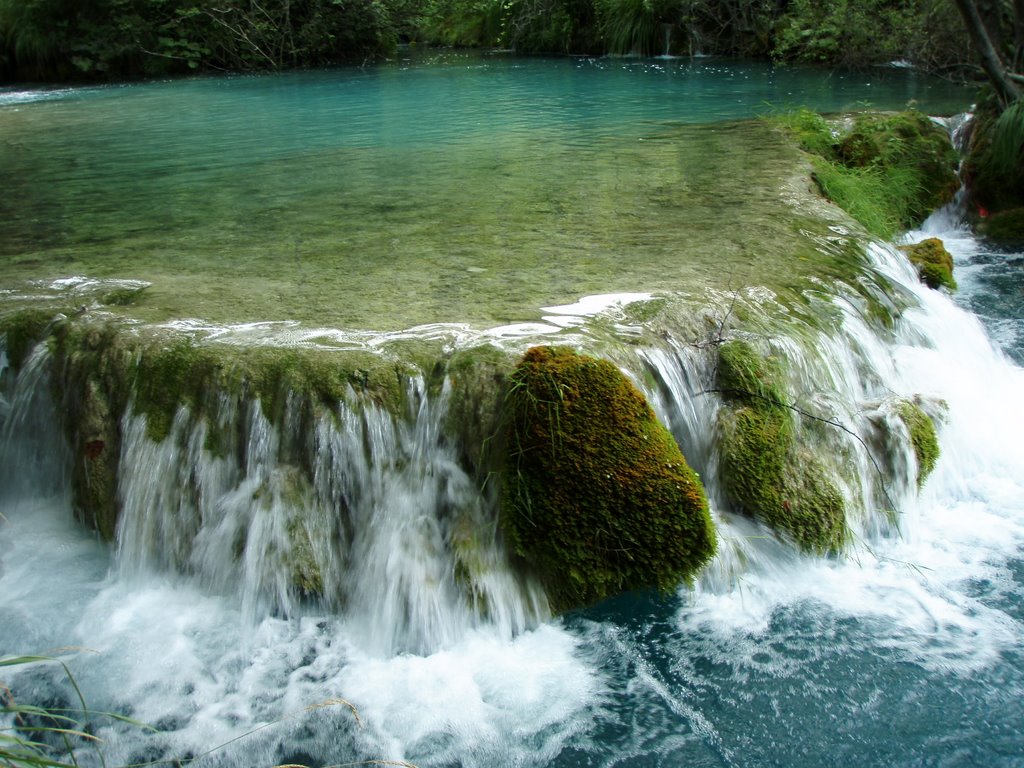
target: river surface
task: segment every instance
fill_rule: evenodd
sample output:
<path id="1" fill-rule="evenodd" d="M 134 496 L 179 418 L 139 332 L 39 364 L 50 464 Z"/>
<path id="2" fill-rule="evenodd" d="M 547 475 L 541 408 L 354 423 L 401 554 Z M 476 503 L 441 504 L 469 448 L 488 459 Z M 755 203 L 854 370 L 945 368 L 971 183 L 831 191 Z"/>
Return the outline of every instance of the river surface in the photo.
<path id="1" fill-rule="evenodd" d="M 533 59 L 442 52 L 374 67 L 251 77 L 222 77 L 90 89 L 0 92 L 0 176 L 6 184 L 0 207 L 0 281 L 77 275 L 144 280 L 152 284 L 132 312 L 153 321 L 192 318 L 221 323 L 291 321 L 319 327 L 396 331 L 429 323 L 467 322 L 478 328 L 539 320 L 538 308 L 572 303 L 581 295 L 714 286 L 725 289 L 739 282 L 784 284 L 823 268 L 814 243 L 800 234 L 822 226 L 800 215 L 800 189 L 788 214 L 778 205 L 780 193 L 798 166 L 793 149 L 763 126 L 723 123 L 806 105 L 822 111 L 917 106 L 935 115 L 962 112 L 971 98 L 963 89 L 895 68 L 853 75 L 716 60 Z"/>
<path id="2" fill-rule="evenodd" d="M 961 292 L 954 298 L 924 289 L 886 247 L 872 250 L 871 268 L 904 286 L 912 305 L 885 339 L 849 334 L 894 392 L 925 392 L 949 404 L 938 467 L 920 494 L 901 511 L 898 533 L 857 542 L 842 559 L 803 558 L 741 521 L 721 526 L 720 536 L 749 538 L 743 568 L 717 561 L 697 584 L 668 597 L 634 593 L 513 635 L 483 625 L 466 629 L 432 653 L 380 654 L 356 617 L 318 612 L 249 617 L 236 593 L 209 591 L 187 576 L 119 567 L 118 554 L 72 522 L 59 449 L 45 406 L 29 408 L 28 427 L 8 419 L 0 550 L 0 653 L 61 653 L 92 709 L 123 713 L 157 730 L 93 719 L 107 766 L 178 760 L 204 766 L 336 765 L 377 758 L 426 766 L 636 767 L 647 766 L 1024 766 L 1024 427 L 1020 280 L 1013 277 L 1023 256 L 989 249 L 960 228 L 949 211 L 908 237 L 944 236 L 955 255 Z M 460 126 L 483 141 L 508 114 L 511 86 L 529 123 L 580 143 L 648 134 L 651 121 L 723 121 L 794 103 L 835 111 L 863 103 L 896 108 L 910 99 L 937 113 L 966 108 L 966 95 L 899 70 L 854 77 L 713 61 L 480 60 L 446 54 L 440 61 L 396 63 L 373 69 L 64 91 L 1 93 L 0 110 L 51 110 L 61 139 L 48 136 L 41 116 L 36 140 L 97 148 L 104 130 L 178 103 L 182 123 L 142 128 L 145 144 L 176 147 L 185 173 L 203 175 L 220 155 L 216 149 L 190 148 L 211 113 L 194 108 L 199 98 L 216 96 L 228 121 L 249 103 L 253 154 L 270 162 L 336 138 L 309 128 L 308 107 L 324 93 L 363 83 L 352 105 L 373 104 L 345 139 L 354 147 L 444 143 L 439 127 L 454 108 Z M 40 665 L 10 679 L 21 700 L 75 706 L 60 667 Z M 24 254 L 53 237 L 82 239 L 80 214 L 69 213 L 69 233 L 51 233 L 52 220 L 21 220 L 17 242 L 4 222 L 4 249 L 26 269 Z M 101 151 L 82 151 L 105 207 L 109 179 L 122 180 L 127 201 L 148 195 L 134 158 L 130 174 Z M 400 169 L 377 167 L 384 197 L 400 200 L 410 181 Z M 222 205 L 243 208 L 266 191 L 253 185 L 247 197 L 228 184 Z M 282 105 L 294 116 L 292 128 L 251 118 Z M 119 260 L 105 265 L 105 276 L 134 277 Z M 36 258 L 39 277 L 52 278 L 49 252 Z M 147 177 L 173 176 L 163 156 Z M 171 202 L 170 218 L 203 212 Z M 99 209 L 95 226 L 112 226 L 118 216 Z M 835 365 L 851 378 L 861 374 L 850 360 Z M 100 764 L 94 750 L 81 749 L 82 764 Z M 72 208 L 84 193 L 80 189 L 59 202 Z M 101 236 L 116 249 L 121 229 Z M 458 209 L 440 226 L 458 227 Z M 70 119 L 81 106 L 83 125 Z"/>

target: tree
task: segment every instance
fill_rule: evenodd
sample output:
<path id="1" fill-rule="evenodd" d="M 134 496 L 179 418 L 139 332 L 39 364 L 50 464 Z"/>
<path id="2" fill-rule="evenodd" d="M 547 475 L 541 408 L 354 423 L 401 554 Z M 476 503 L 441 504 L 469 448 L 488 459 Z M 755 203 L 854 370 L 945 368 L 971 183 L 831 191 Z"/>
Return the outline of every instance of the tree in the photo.
<path id="1" fill-rule="evenodd" d="M 963 18 L 974 49 L 989 80 L 995 89 L 1004 107 L 1021 98 L 1024 76 L 1013 71 L 1004 61 L 989 29 L 1000 29 L 1000 20 L 989 15 L 989 25 L 986 24 L 975 0 L 953 0 Z M 1024 52 L 1024 0 L 1013 0 L 1014 34 L 1014 50 L 1010 60 L 1013 66 L 1019 66 Z"/>

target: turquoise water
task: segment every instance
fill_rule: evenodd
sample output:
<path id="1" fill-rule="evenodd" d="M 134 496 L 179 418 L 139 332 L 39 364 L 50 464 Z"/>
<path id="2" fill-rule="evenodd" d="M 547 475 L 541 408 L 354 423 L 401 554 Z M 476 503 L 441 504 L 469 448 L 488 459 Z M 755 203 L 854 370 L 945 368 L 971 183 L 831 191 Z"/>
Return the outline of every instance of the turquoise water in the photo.
<path id="1" fill-rule="evenodd" d="M 20 431 L 4 409 L 5 471 L 19 481 L 0 486 L 0 653 L 78 646 L 67 659 L 91 705 L 152 723 L 156 733 L 94 720 L 109 765 L 193 759 L 201 766 L 330 765 L 381 758 L 434 767 L 861 766 L 1024 766 L 1024 568 L 1023 372 L 992 345 L 972 311 L 983 313 L 1009 354 L 1019 354 L 1020 303 L 1011 275 L 1020 255 L 994 253 L 951 222 L 931 229 L 952 244 L 963 290 L 957 301 L 922 289 L 894 257 L 876 264 L 913 299 L 890 338 L 840 336 L 835 353 L 837 376 L 884 376 L 877 389 L 932 394 L 950 405 L 937 472 L 900 518 L 901 535 L 859 542 L 843 560 L 802 557 L 719 509 L 724 553 L 705 578 L 671 596 L 629 595 L 509 637 L 486 626 L 468 629 L 434 653 L 382 655 L 366 642 L 357 618 L 315 610 L 247 619 L 233 590 L 206 590 L 191 574 L 125 573 L 117 555 L 72 522 L 51 421 L 41 412 Z M 602 289 L 690 289 L 729 282 L 732 264 L 757 258 L 755 227 L 774 223 L 748 213 L 768 192 L 778 213 L 778 147 L 755 151 L 759 137 L 713 123 L 795 104 L 831 109 L 903 106 L 910 98 L 934 113 L 960 111 L 970 94 L 899 69 L 847 76 L 721 61 L 528 60 L 445 54 L 373 68 L 0 95 L 3 183 L 19 191 L 0 198 L 4 289 L 16 280 L 80 274 L 152 280 L 155 298 L 132 310 L 164 317 L 175 307 L 215 318 L 280 319 L 290 306 L 307 322 L 403 327 L 426 319 L 486 323 L 531 319 L 530 309 Z M 60 669 L 38 667 L 17 677 L 19 697 L 53 705 L 74 704 Z M 519 282 L 528 288 L 496 312 L 469 297 L 488 270 L 502 273 L 487 301 L 501 303 Z M 525 257 L 501 243 L 482 249 L 484 235 L 520 244 L 557 244 L 517 271 L 503 263 Z M 749 539 L 738 578 L 720 579 L 730 539 Z M 339 228 L 353 245 L 348 267 L 314 250 L 337 246 Z M 754 276 L 784 282 L 774 259 Z M 674 248 L 682 248 L 695 265 L 675 272 Z M 576 265 L 553 263 L 551 253 L 585 255 Z M 691 140 L 687 150 L 666 139 L 639 148 L 664 133 Z M 727 150 L 743 140 L 750 156 L 735 158 Z M 778 228 L 759 237 L 790 243 Z M 689 183 L 685 206 L 671 195 Z M 100 764 L 87 749 L 82 764 Z"/>
<path id="2" fill-rule="evenodd" d="M 719 60 L 527 59 L 459 53 L 428 53 L 379 66 L 254 77 L 210 78 L 85 89 L 0 92 L 0 174 L 6 193 L 0 201 L 0 281 L 82 276 L 139 279 L 153 283 L 135 313 L 152 320 L 193 317 L 214 322 L 293 320 L 335 328 L 398 330 L 425 323 L 462 322 L 484 327 L 539 319 L 539 307 L 569 304 L 586 294 L 720 287 L 742 280 L 783 286 L 821 268 L 817 243 L 799 230 L 830 234 L 799 214 L 809 195 L 783 212 L 777 198 L 797 164 L 792 150 L 762 126 L 722 128 L 714 125 L 802 105 L 825 111 L 916 105 L 935 114 L 959 113 L 970 101 L 966 90 L 896 68 L 849 75 Z"/>

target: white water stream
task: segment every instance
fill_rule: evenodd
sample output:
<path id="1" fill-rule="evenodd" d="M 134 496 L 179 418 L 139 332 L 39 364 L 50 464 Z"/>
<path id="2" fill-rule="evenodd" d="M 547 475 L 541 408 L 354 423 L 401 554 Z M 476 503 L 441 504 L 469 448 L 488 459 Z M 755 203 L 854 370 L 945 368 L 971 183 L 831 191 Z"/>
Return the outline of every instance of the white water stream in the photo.
<path id="1" fill-rule="evenodd" d="M 707 483 L 719 527 L 720 555 L 692 590 L 683 589 L 666 611 L 631 596 L 582 615 L 541 622 L 544 600 L 526 585 L 510 583 L 495 564 L 488 600 L 492 619 L 481 623 L 454 584 L 443 509 L 485 504 L 437 434 L 444 405 L 418 394 L 419 409 L 405 426 L 369 411 L 318 424 L 311 438 L 316 465 L 315 497 L 301 503 L 326 509 L 345 501 L 353 527 L 330 527 L 317 560 L 353 589 L 329 598 L 327 611 L 306 604 L 257 555 L 289 556 L 287 479 L 275 462 L 277 436 L 254 408 L 244 471 L 204 458 L 198 431 L 156 447 L 129 421 L 123 519 L 116 556 L 71 521 L 60 435 L 47 418 L 42 390 L 12 393 L 7 416 L 0 556 L 0 652 L 85 648 L 64 656 L 93 708 L 122 712 L 158 728 L 156 733 L 96 720 L 107 765 L 202 756 L 201 765 L 268 766 L 289 762 L 322 766 L 378 757 L 429 766 L 850 764 L 860 741 L 902 739 L 907 746 L 859 762 L 878 764 L 1013 764 L 1013 736 L 1004 755 L 1000 740 L 1023 710 L 1004 706 L 1023 694 L 1019 655 L 1023 642 L 1020 563 L 1024 549 L 1024 373 L 996 349 L 978 320 L 946 296 L 924 288 L 893 249 L 874 248 L 876 266 L 915 297 L 890 339 L 880 339 L 842 301 L 843 333 L 794 364 L 836 397 L 813 405 L 858 404 L 865 410 L 841 414 L 854 429 L 889 395 L 921 394 L 948 404 L 938 466 L 918 496 L 909 480 L 890 489 L 901 509 L 896 527 L 865 511 L 853 523 L 860 541 L 841 560 L 800 557 L 753 524 L 721 511 L 713 473 L 713 397 L 691 397 L 708 383 L 687 350 L 642 352 L 665 385 L 655 403 Z M 891 736 L 888 684 L 829 674 L 844 654 L 884 659 L 886 669 L 912 669 L 901 706 L 925 708 L 911 735 Z M 59 704 L 61 670 L 43 666 L 17 676 L 19 697 Z M 948 689 L 979 704 L 970 718 L 928 729 L 950 706 L 928 703 Z M 937 217 L 915 239 L 941 230 L 959 263 L 978 245 Z M 190 550 L 182 573 L 169 568 L 160 547 Z M 864 463 L 861 486 L 848 488 L 852 498 L 872 499 L 871 467 Z M 770 720 L 781 755 L 751 735 Z M 858 705 L 806 736 L 830 706 Z M 761 677 L 781 686 L 760 716 Z M 182 495 L 182 467 L 208 497 Z M 186 530 L 166 527 L 170 512 L 191 521 Z M 245 529 L 242 558 L 230 556 Z M 986 748 L 1008 759 L 985 762 Z"/>

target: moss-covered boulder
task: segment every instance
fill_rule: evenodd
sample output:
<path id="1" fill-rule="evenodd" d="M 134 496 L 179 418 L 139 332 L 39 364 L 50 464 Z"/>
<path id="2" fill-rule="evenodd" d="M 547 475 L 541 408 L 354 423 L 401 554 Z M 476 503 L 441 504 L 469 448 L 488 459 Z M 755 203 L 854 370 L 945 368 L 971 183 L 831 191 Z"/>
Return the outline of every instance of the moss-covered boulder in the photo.
<path id="1" fill-rule="evenodd" d="M 720 346 L 717 374 L 717 387 L 725 401 L 718 417 L 720 478 L 728 501 L 738 512 L 757 518 L 773 529 L 790 538 L 805 552 L 826 553 L 842 550 L 847 534 L 844 498 L 821 460 L 797 442 L 794 415 L 785 403 L 781 362 L 776 358 L 762 356 L 746 341 L 731 341 Z"/>
<path id="2" fill-rule="evenodd" d="M 971 208 L 987 214 L 995 214 L 1024 206 L 1024 98 L 1005 108 L 992 92 L 979 100 L 969 130 L 966 155 L 963 166 L 963 174 Z"/>
<path id="3" fill-rule="evenodd" d="M 901 402 L 897 408 L 897 413 L 908 430 L 916 459 L 917 467 L 917 484 L 920 488 L 934 469 L 940 454 L 940 450 L 936 428 L 933 420 L 916 402 L 906 400 Z"/>
<path id="4" fill-rule="evenodd" d="M 927 116 L 913 109 L 898 113 L 862 113 L 856 116 L 852 126 L 839 142 L 838 153 L 845 166 L 852 168 L 868 168 L 903 169 L 912 174 L 917 193 L 909 202 L 907 213 L 909 225 L 919 223 L 932 211 L 950 201 L 959 187 L 958 169 L 959 158 L 946 129 L 938 125 Z"/>
<path id="5" fill-rule="evenodd" d="M 960 185 L 957 171 L 959 159 L 946 130 L 921 113 L 912 110 L 898 113 L 863 112 L 843 121 L 827 120 L 805 109 L 777 118 L 778 124 L 810 154 L 814 179 L 822 193 L 863 225 L 870 233 L 888 240 L 903 230 L 919 225 L 932 211 L 951 200 Z"/>
<path id="6" fill-rule="evenodd" d="M 980 233 L 997 245 L 1015 249 L 1024 247 L 1024 207 L 1018 207 L 1012 209 L 992 214 L 982 222 L 979 228 Z"/>
<path id="7" fill-rule="evenodd" d="M 624 591 L 646 588 L 670 590 L 699 570 L 715 553 L 715 536 L 701 482 L 687 464 L 671 435 L 658 421 L 644 397 L 612 363 L 579 354 L 567 348 L 537 347 L 528 351 L 510 377 L 506 405 L 507 458 L 504 473 L 502 522 L 513 547 L 539 573 L 557 611 L 587 605 Z"/>
<path id="8" fill-rule="evenodd" d="M 944 246 L 943 240 L 936 238 L 930 238 L 916 244 L 903 246 L 900 248 L 908 257 L 911 262 L 917 269 L 921 281 L 933 289 L 946 288 L 951 291 L 958 289 L 953 274 L 954 263 L 952 256 Z"/>

